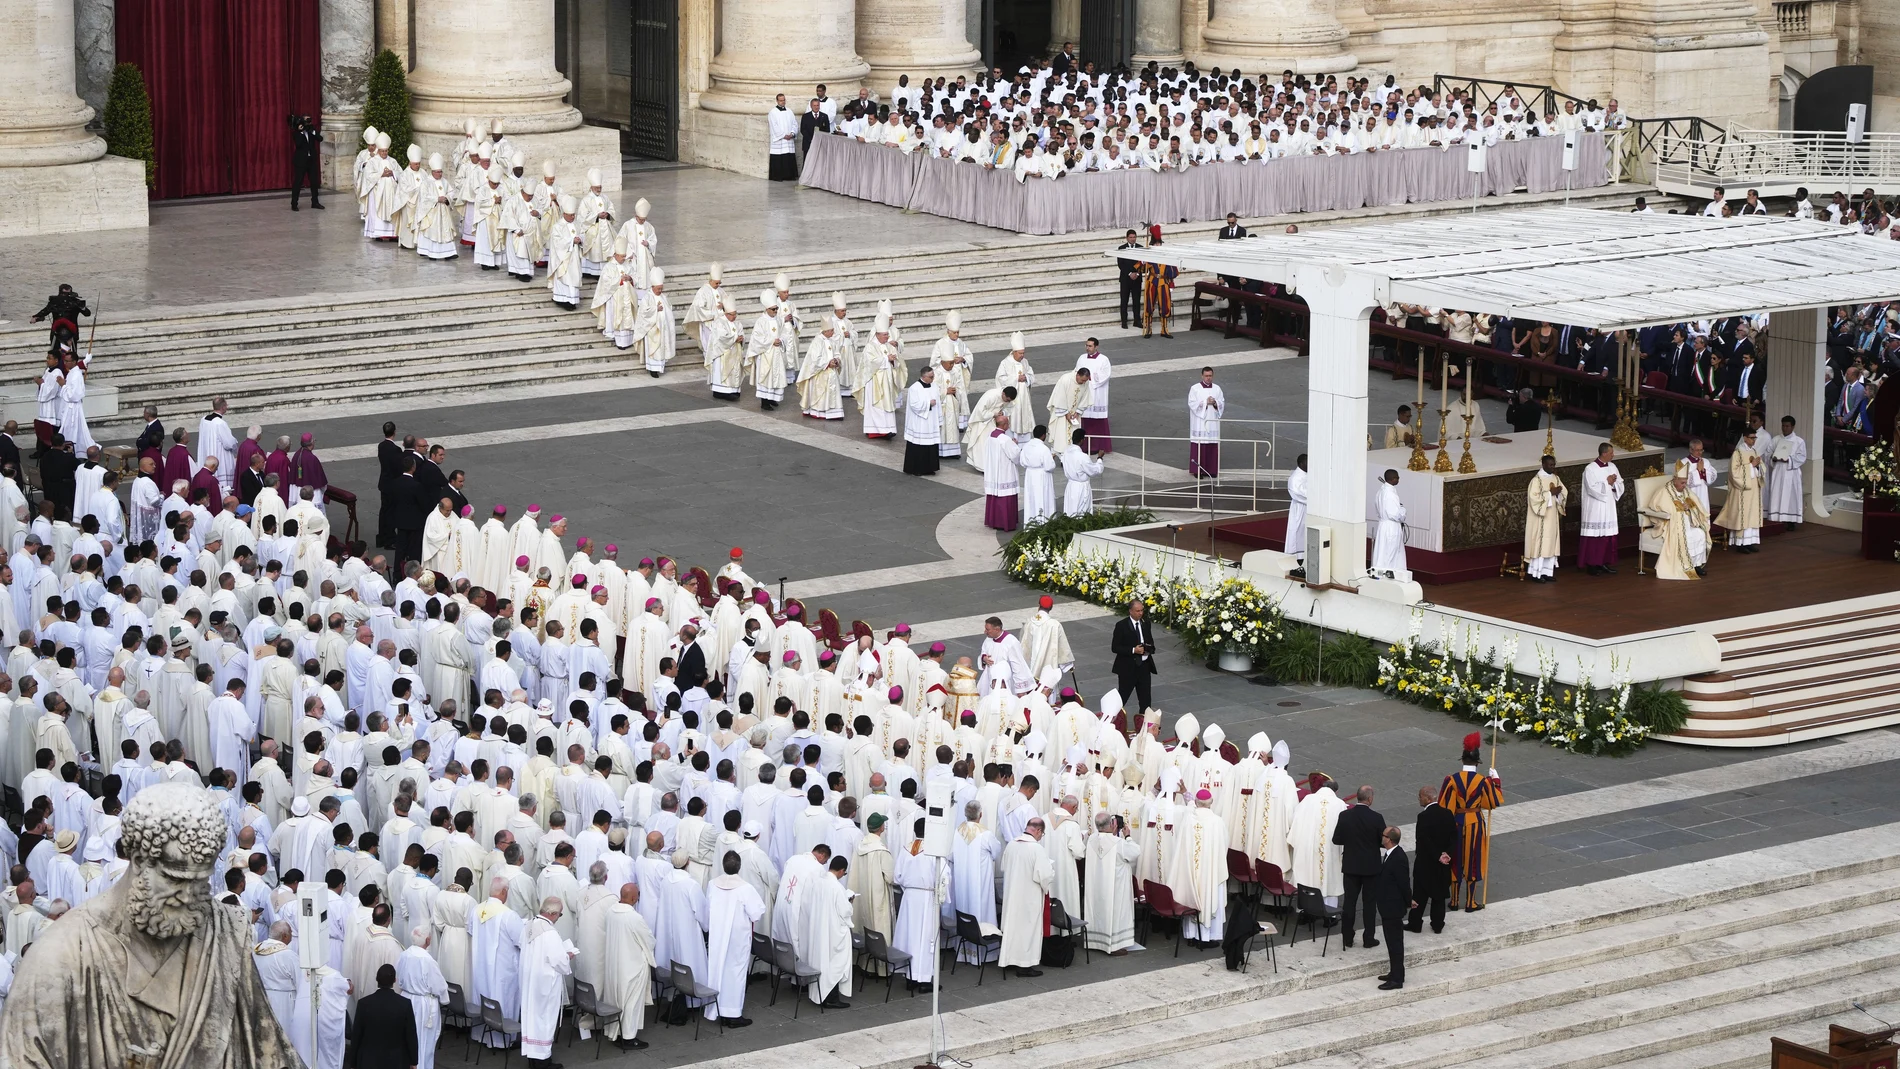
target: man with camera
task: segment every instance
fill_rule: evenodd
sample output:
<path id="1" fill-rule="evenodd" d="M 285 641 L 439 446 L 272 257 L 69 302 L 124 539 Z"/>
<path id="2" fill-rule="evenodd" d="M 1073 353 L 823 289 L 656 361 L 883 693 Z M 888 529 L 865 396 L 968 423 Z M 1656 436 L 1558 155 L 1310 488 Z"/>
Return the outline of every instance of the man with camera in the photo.
<path id="1" fill-rule="evenodd" d="M 326 209 L 319 199 L 318 174 L 322 137 L 319 125 L 310 116 L 293 114 L 287 118 L 292 130 L 293 151 L 292 164 L 292 211 L 300 210 L 299 199 L 307 179 L 312 208 L 320 210 Z"/>

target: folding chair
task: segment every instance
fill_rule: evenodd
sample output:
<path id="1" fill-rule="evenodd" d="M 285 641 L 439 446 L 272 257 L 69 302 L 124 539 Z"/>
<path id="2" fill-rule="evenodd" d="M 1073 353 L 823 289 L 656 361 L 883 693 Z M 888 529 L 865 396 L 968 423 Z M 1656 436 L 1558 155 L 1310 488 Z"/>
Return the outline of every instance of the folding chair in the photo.
<path id="1" fill-rule="evenodd" d="M 597 1039 L 596 1058 L 600 1057 L 606 1026 L 621 1021 L 621 1009 L 600 1002 L 595 989 L 591 984 L 576 980 L 573 985 L 574 991 L 574 1030 L 570 1035 L 568 1046 L 572 1046 L 573 1039 L 580 1030 L 579 1021 L 582 1015 L 593 1016 Z"/>
<path id="2" fill-rule="evenodd" d="M 717 999 L 717 990 L 697 983 L 689 965 L 676 961 L 671 965 L 669 986 L 683 998 L 689 1011 L 703 1010 L 706 1004 Z M 699 1039 L 700 1025 L 703 1020 L 703 1013 L 694 1012 L 695 1040 Z M 719 1027 L 723 1034 L 723 1019 Z"/>
<path id="3" fill-rule="evenodd" d="M 1298 889 L 1285 876 L 1278 866 L 1260 860 L 1255 864 L 1256 876 L 1261 892 L 1273 898 L 1275 909 L 1288 909 Z"/>
<path id="4" fill-rule="evenodd" d="M 1049 926 L 1053 934 L 1079 939 L 1085 958 L 1085 964 L 1091 964 L 1093 960 L 1089 957 L 1088 928 L 1086 923 L 1078 919 L 1071 918 L 1062 902 L 1052 896 L 1049 902 L 1050 910 Z"/>
<path id="5" fill-rule="evenodd" d="M 956 914 L 957 939 L 960 946 L 971 946 L 977 948 L 979 971 L 978 987 L 982 984 L 986 967 L 992 957 L 991 950 L 999 954 L 1002 937 L 1000 933 L 985 935 L 981 930 L 979 922 L 973 915 L 958 910 Z M 956 969 L 957 959 L 953 957 L 952 974 Z"/>
<path id="6" fill-rule="evenodd" d="M 1296 941 L 1298 928 L 1302 924 L 1308 925 L 1313 938 L 1319 938 L 1318 929 L 1325 928 L 1325 938 L 1322 944 L 1322 958 L 1326 955 L 1332 930 L 1340 924 L 1340 911 L 1337 905 L 1327 906 L 1320 889 L 1302 885 L 1296 888 L 1295 903 L 1295 914 L 1289 925 L 1289 945 Z"/>
<path id="7" fill-rule="evenodd" d="M 1174 919 L 1178 922 L 1176 947 L 1174 957 L 1178 957 L 1184 935 L 1185 919 L 1191 916 L 1198 918 L 1199 914 L 1197 909 L 1179 904 L 1173 898 L 1171 890 L 1167 886 L 1151 881 L 1143 881 L 1144 896 L 1153 917 L 1162 917 Z"/>
<path id="8" fill-rule="evenodd" d="M 894 979 L 900 969 L 908 970 L 912 957 L 909 953 L 891 949 L 886 939 L 881 933 L 867 929 L 864 934 L 864 953 L 868 960 L 885 964 L 887 968 L 887 993 L 885 1001 L 888 1002 L 894 986 Z M 915 994 L 914 988 L 910 993 L 913 998 Z"/>
<path id="9" fill-rule="evenodd" d="M 1229 849 L 1226 854 L 1226 860 L 1229 876 L 1238 883 L 1242 895 L 1250 898 L 1257 904 L 1260 897 L 1261 886 L 1251 858 L 1241 851 Z"/>
<path id="10" fill-rule="evenodd" d="M 790 942 L 774 939 L 770 941 L 773 948 L 777 975 L 774 979 L 772 1001 L 767 1005 L 775 1005 L 780 983 L 788 977 L 793 981 L 795 993 L 794 1016 L 796 1020 L 799 1008 L 797 1001 L 803 998 L 802 988 L 807 984 L 817 982 L 821 975 L 818 970 L 797 959 L 795 949 Z"/>
<path id="11" fill-rule="evenodd" d="M 499 1003 L 483 996 L 480 1000 L 480 1020 L 485 1030 L 499 1032 L 506 1042 L 503 1047 L 505 1069 L 514 1045 L 519 1039 L 521 1030 L 519 1020 L 505 1018 Z M 478 1043 L 476 1062 L 480 1063 L 483 1049 L 487 1045 Z"/>

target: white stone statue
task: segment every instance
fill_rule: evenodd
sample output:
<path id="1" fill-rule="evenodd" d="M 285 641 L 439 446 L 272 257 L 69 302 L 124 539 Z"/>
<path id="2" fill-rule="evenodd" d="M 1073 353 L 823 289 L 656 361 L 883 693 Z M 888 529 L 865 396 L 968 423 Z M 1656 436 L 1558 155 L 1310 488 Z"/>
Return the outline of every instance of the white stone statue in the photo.
<path id="1" fill-rule="evenodd" d="M 276 1018 L 250 958 L 253 931 L 246 910 L 213 902 L 209 880 L 226 837 L 225 823 L 212 793 L 195 785 L 173 782 L 145 788 L 123 812 L 121 845 L 131 868 L 110 891 L 72 910 L 47 927 L 20 960 L 0 1028 L 0 1068 L 37 1069 L 301 1069 L 298 1057 Z"/>

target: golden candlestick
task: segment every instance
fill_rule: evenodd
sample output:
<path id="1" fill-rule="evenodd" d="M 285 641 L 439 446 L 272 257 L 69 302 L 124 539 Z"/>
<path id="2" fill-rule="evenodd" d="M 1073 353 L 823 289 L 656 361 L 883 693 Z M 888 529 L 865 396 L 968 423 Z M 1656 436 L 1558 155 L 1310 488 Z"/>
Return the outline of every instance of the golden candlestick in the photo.
<path id="1" fill-rule="evenodd" d="M 1422 435 L 1419 430 L 1425 417 L 1422 406 L 1418 412 L 1417 419 L 1411 424 L 1412 452 L 1407 465 L 1408 469 L 1412 471 L 1426 471 L 1431 469 L 1431 463 L 1424 449 Z"/>
<path id="2" fill-rule="evenodd" d="M 1468 411 L 1462 417 L 1465 424 L 1463 440 L 1463 454 L 1458 464 L 1457 471 L 1462 474 L 1469 474 L 1476 473 L 1478 469 L 1471 451 L 1471 429 L 1474 418 L 1474 414 Z"/>
<path id="3" fill-rule="evenodd" d="M 1437 455 L 1432 467 L 1435 472 L 1448 473 L 1455 469 L 1449 453 L 1447 427 L 1448 408 L 1440 408 L 1441 420 Z"/>
<path id="4" fill-rule="evenodd" d="M 1543 455 L 1550 456 L 1555 456 L 1554 439 L 1554 425 L 1559 402 L 1553 391 L 1552 395 L 1546 398 L 1544 404 L 1550 416 L 1550 422 L 1547 428 L 1547 437 Z"/>
<path id="5" fill-rule="evenodd" d="M 1643 444 L 1640 435 L 1636 428 L 1636 416 L 1640 401 L 1637 391 L 1620 389 L 1618 401 L 1618 418 L 1611 435 L 1611 443 L 1619 450 L 1632 452 L 1642 450 Z"/>

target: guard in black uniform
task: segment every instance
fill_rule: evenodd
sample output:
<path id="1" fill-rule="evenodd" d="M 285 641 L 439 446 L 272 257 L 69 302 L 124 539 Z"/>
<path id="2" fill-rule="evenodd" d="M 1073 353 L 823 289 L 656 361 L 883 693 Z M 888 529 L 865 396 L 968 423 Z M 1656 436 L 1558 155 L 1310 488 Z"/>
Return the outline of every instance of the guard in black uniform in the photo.
<path id="1" fill-rule="evenodd" d="M 325 210 L 319 199 L 318 174 L 322 136 L 319 128 L 308 115 L 293 115 L 288 118 L 292 128 L 293 146 L 292 171 L 292 211 L 300 210 L 299 201 L 301 193 L 307 181 L 313 209 Z"/>

